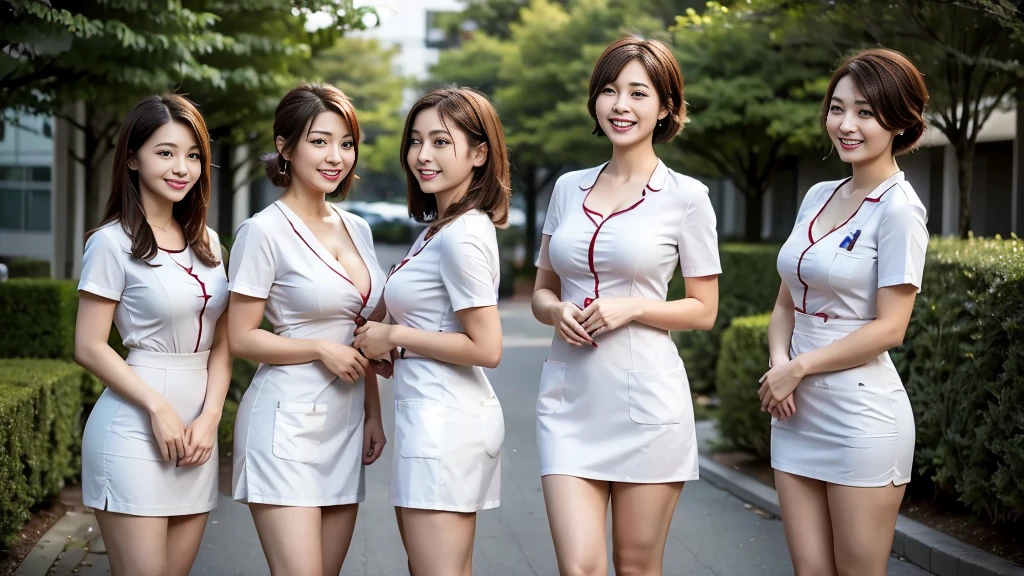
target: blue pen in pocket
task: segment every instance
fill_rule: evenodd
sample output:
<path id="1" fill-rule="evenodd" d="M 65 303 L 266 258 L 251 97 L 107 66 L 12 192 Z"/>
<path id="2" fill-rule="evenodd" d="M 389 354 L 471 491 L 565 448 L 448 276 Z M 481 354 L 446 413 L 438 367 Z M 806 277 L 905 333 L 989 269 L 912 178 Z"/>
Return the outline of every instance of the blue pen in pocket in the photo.
<path id="1" fill-rule="evenodd" d="M 861 233 L 861 229 L 857 229 L 853 234 L 848 234 L 841 243 L 839 247 L 844 248 L 848 251 L 852 251 Z"/>

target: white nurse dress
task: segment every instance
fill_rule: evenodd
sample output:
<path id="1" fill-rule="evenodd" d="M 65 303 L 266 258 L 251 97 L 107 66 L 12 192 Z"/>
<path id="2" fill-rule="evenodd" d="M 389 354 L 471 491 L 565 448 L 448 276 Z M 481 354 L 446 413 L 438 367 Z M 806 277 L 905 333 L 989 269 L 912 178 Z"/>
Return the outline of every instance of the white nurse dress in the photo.
<path id="1" fill-rule="evenodd" d="M 598 347 L 572 347 L 556 334 L 541 376 L 537 406 L 537 437 L 542 476 L 553 474 L 627 483 L 661 483 L 693 480 L 698 478 L 697 447 L 691 397 L 684 365 L 668 331 L 634 322 L 597 337 Z M 684 277 L 701 277 L 721 274 L 717 243 L 716 220 L 706 187 L 698 181 L 675 172 L 659 161 L 645 189 L 637 191 L 638 201 L 625 209 L 604 216 L 586 206 L 586 199 L 606 165 L 562 175 L 556 182 L 542 233 L 550 236 L 547 258 L 542 254 L 538 265 L 549 264 L 561 280 L 561 300 L 584 308 L 600 297 L 616 298 L 639 297 L 665 301 L 670 280 L 678 264 Z"/>
<path id="2" fill-rule="evenodd" d="M 831 231 L 813 231 L 816 219 L 844 181 L 823 182 L 811 188 L 804 199 L 794 229 L 778 255 L 778 270 L 794 300 L 796 321 L 791 342 L 791 357 L 831 344 L 875 319 L 878 288 L 910 284 L 920 289 L 928 240 L 925 208 L 901 171 L 876 187 L 848 220 Z M 863 365 L 842 371 L 808 375 L 800 382 L 794 394 L 797 412 L 789 419 L 772 421 L 771 450 L 772 467 L 780 471 L 841 485 L 867 488 L 910 482 L 915 440 L 914 417 L 905 389 L 887 351 Z"/>
<path id="3" fill-rule="evenodd" d="M 143 382 L 161 393 L 187 427 L 202 411 L 207 389 L 207 364 L 218 319 L 228 304 L 227 286 L 218 236 L 212 229 L 207 229 L 211 249 L 219 264 L 211 267 L 202 264 L 189 247 L 177 251 L 160 249 L 149 262 L 131 258 L 131 240 L 118 221 L 101 227 L 86 241 L 79 290 L 117 301 L 113 321 L 129 352 L 126 361 Z M 82 441 L 82 487 L 84 504 L 92 508 L 131 515 L 163 517 L 207 512 L 216 506 L 218 467 L 216 446 L 211 459 L 199 467 L 176 467 L 176 462 L 164 460 L 155 439 L 148 412 L 108 388 L 101 395 L 88 418 Z"/>
<path id="4" fill-rule="evenodd" d="M 318 507 L 357 503 L 364 499 L 364 469 L 361 456 L 364 418 L 364 381 L 351 384 L 340 379 L 319 361 L 292 365 L 260 365 L 240 404 L 234 429 L 233 498 L 241 502 L 291 506 Z M 266 300 L 265 315 L 275 334 L 286 338 L 323 339 L 351 346 L 357 319 L 367 318 L 378 302 L 384 278 L 376 258 L 369 226 L 361 217 L 337 210 L 370 275 L 370 292 L 360 294 L 341 265 L 297 216 L 280 200 L 239 225 L 229 262 L 230 291 Z"/>
<path id="5" fill-rule="evenodd" d="M 390 503 L 400 507 L 459 512 L 471 512 L 498 507 L 500 499 L 500 452 L 504 436 L 504 422 L 501 407 L 483 370 L 477 366 L 462 366 L 425 358 L 406 350 L 394 364 L 395 436 Z M 383 298 L 394 323 L 432 332 L 465 332 L 456 312 L 467 308 L 496 306 L 499 268 L 495 226 L 487 215 L 476 210 L 463 214 L 427 240 L 425 229 L 408 254 L 388 278 Z"/>

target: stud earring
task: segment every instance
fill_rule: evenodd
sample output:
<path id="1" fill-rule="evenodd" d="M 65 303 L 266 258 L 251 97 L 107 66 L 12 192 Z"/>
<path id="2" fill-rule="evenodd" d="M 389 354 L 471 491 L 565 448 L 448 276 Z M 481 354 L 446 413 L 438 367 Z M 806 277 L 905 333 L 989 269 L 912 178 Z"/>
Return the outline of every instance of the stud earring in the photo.
<path id="1" fill-rule="evenodd" d="M 902 130 L 897 134 L 901 136 L 904 135 L 904 130 Z"/>

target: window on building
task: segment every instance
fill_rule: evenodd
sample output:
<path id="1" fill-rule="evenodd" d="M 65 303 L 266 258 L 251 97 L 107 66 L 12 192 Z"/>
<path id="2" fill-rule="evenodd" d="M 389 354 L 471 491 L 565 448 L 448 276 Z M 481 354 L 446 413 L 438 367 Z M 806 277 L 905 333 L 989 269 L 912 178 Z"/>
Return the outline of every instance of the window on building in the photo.
<path id="1" fill-rule="evenodd" d="M 11 231 L 51 232 L 51 204 L 53 149 L 52 117 L 35 116 L 7 111 L 3 120 L 3 129 L 0 133 L 0 229 Z"/>
<path id="2" fill-rule="evenodd" d="M 428 10 L 426 14 L 426 29 L 425 44 L 427 48 L 442 49 L 450 49 L 459 46 L 459 34 L 451 19 L 455 12 L 443 11 L 430 11 Z"/>

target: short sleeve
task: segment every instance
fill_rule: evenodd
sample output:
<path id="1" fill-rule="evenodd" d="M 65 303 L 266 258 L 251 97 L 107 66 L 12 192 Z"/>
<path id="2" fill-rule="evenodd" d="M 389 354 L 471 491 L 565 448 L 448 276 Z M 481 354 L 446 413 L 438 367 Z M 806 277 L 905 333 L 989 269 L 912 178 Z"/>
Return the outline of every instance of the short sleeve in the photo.
<path id="1" fill-rule="evenodd" d="M 559 191 L 563 183 L 564 176 L 558 179 L 553 188 L 548 208 L 545 214 L 544 224 L 542 230 L 542 234 L 551 236 L 557 228 L 561 220 L 562 212 L 562 195 Z"/>
<path id="2" fill-rule="evenodd" d="M 473 231 L 464 221 L 452 224 L 461 228 L 448 230 L 441 238 L 440 272 L 442 281 L 448 293 L 454 311 L 477 307 L 493 306 L 497 304 L 495 280 L 498 276 L 497 247 L 496 235 L 493 226 L 489 227 L 491 238 L 485 238 L 482 232 Z M 449 234 L 449 232 L 460 232 L 457 234 Z"/>
<path id="3" fill-rule="evenodd" d="M 276 276 L 275 260 L 270 240 L 264 229 L 251 219 L 245 221 L 239 226 L 229 259 L 229 290 L 244 295 L 264 299 L 268 296 Z"/>
<path id="4" fill-rule="evenodd" d="M 126 274 L 123 260 L 130 255 L 125 253 L 116 238 L 107 233 L 107 229 L 101 229 L 92 234 L 87 241 L 84 250 L 82 270 L 78 290 L 88 292 L 112 300 L 119 301 L 126 285 Z"/>
<path id="5" fill-rule="evenodd" d="M 887 212 L 880 225 L 877 247 L 878 277 L 878 288 L 908 284 L 912 284 L 921 291 L 926 252 L 929 238 L 927 228 L 927 217 L 925 209 L 920 204 L 903 202 L 890 205 Z"/>
<path id="6" fill-rule="evenodd" d="M 721 269 L 717 233 L 717 220 L 706 186 L 693 193 L 679 232 L 678 247 L 681 270 L 684 277 L 699 277 L 721 274 Z"/>
<path id="7" fill-rule="evenodd" d="M 223 263 L 224 258 L 223 253 L 223 248 L 219 236 L 216 231 L 209 227 L 207 227 L 207 236 L 211 252 L 217 260 Z"/>

